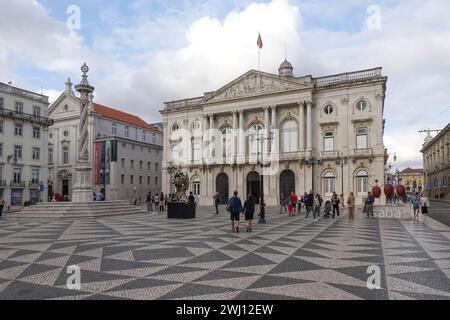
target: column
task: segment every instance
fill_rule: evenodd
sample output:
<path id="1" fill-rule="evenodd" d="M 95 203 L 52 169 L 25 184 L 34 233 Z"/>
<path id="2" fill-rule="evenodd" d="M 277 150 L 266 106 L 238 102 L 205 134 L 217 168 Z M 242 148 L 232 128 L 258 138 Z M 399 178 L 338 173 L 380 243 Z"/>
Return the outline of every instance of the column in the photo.
<path id="1" fill-rule="evenodd" d="M 237 162 L 236 161 L 237 150 L 238 144 L 238 115 L 236 110 L 234 110 L 233 112 L 232 110 L 233 126 L 233 140 L 232 149 L 233 163 Z"/>
<path id="2" fill-rule="evenodd" d="M 239 163 L 242 163 L 243 165 L 245 158 L 245 153 L 244 155 L 245 149 L 245 142 L 244 123 L 244 112 L 243 110 L 239 110 L 239 138 L 238 136 Z"/>
<path id="3" fill-rule="evenodd" d="M 261 161 L 264 163 L 267 158 L 270 151 L 270 146 L 268 138 L 270 137 L 270 123 L 269 110 L 269 106 L 265 106 L 263 107 L 264 113 L 264 124 L 263 149 Z"/>
<path id="4" fill-rule="evenodd" d="M 309 156 L 312 151 L 312 103 L 313 102 L 309 101 L 305 104 L 307 104 L 307 150 L 309 154 Z"/>
<path id="5" fill-rule="evenodd" d="M 305 149 L 305 130 L 304 111 L 304 101 L 300 102 L 299 103 L 298 117 L 299 123 L 299 147 L 300 151 L 304 151 Z"/>
<path id="6" fill-rule="evenodd" d="M 277 128 L 277 124 L 276 111 L 277 106 L 271 106 L 271 127 L 273 131 L 271 135 L 272 140 L 271 141 L 271 147 L 270 152 L 271 150 L 272 160 L 274 155 L 275 154 L 279 152 L 279 150 L 278 143 L 280 138 L 279 134 L 275 132 Z"/>

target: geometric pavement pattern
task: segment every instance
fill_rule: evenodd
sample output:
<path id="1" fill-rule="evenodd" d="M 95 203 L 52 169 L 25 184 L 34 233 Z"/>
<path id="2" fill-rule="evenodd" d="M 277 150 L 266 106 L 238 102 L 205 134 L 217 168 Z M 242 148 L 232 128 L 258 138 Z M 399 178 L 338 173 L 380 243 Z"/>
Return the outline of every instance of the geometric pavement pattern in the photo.
<path id="1" fill-rule="evenodd" d="M 0 220 L 0 299 L 192 299 L 239 300 L 317 299 L 450 299 L 450 228 L 431 219 L 419 222 L 376 219 L 370 220 L 360 213 L 356 214 L 356 221 L 350 221 L 344 216 L 334 220 L 305 221 L 303 213 L 294 217 L 279 214 L 278 208 L 267 209 L 267 225 L 255 224 L 252 233 L 241 232 L 237 234 L 232 231 L 227 212 L 216 216 L 211 208 L 199 208 L 196 220 L 168 220 L 164 215 L 146 214 L 113 217 L 50 220 Z M 66 286 L 67 266 L 78 265 L 81 270 L 81 290 L 69 290 Z M 381 290 L 368 290 L 366 282 L 368 278 L 367 267 L 377 265 L 381 271 Z"/>

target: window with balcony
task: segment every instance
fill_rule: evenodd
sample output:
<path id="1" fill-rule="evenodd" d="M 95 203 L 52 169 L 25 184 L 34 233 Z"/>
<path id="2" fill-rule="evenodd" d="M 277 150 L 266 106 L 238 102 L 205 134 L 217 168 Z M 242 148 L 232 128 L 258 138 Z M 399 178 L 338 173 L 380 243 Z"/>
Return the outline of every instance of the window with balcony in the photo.
<path id="1" fill-rule="evenodd" d="M 32 148 L 32 159 L 35 160 L 39 160 L 40 158 L 40 148 Z"/>
<path id="2" fill-rule="evenodd" d="M 229 127 L 227 127 L 222 130 L 222 155 L 224 158 L 228 158 L 231 157 L 233 150 L 232 151 L 233 145 L 232 147 L 233 138 L 232 129 Z"/>
<path id="3" fill-rule="evenodd" d="M 369 148 L 368 147 L 368 141 L 367 128 L 357 128 L 356 131 L 356 145 L 358 150 L 365 149 Z"/>
<path id="4" fill-rule="evenodd" d="M 362 170 L 358 172 L 356 176 L 356 185 L 357 195 L 360 196 L 366 196 L 369 190 L 368 179 L 368 175 L 367 171 L 363 170 Z"/>
<path id="5" fill-rule="evenodd" d="M 16 145 L 14 147 L 14 155 L 15 159 L 22 159 L 22 146 Z"/>
<path id="6" fill-rule="evenodd" d="M 23 103 L 19 102 L 16 102 L 15 105 L 15 113 L 18 115 L 22 115 L 23 113 Z"/>
<path id="7" fill-rule="evenodd" d="M 39 183 L 39 173 L 40 173 L 38 169 L 32 169 L 31 178 L 31 183 L 34 185 L 38 185 Z"/>
<path id="8" fill-rule="evenodd" d="M 69 164 L 69 148 L 67 147 L 63 147 L 62 152 L 63 154 L 62 155 L 63 163 L 64 165 Z"/>
<path id="9" fill-rule="evenodd" d="M 180 149 L 179 144 L 176 144 L 172 146 L 171 151 L 171 157 L 172 161 L 176 163 L 179 162 L 180 158 Z"/>
<path id="10" fill-rule="evenodd" d="M 33 138 L 36 139 L 40 139 L 40 128 L 38 127 L 33 127 Z"/>
<path id="11" fill-rule="evenodd" d="M 333 172 L 329 171 L 324 174 L 324 192 L 325 196 L 332 196 L 334 191 L 335 191 L 335 176 Z"/>
<path id="12" fill-rule="evenodd" d="M 23 125 L 21 124 L 16 123 L 15 126 L 15 131 L 14 131 L 16 136 L 22 136 L 23 134 Z"/>
<path id="13" fill-rule="evenodd" d="M 33 115 L 35 118 L 39 118 L 41 115 L 41 108 L 38 106 L 33 106 Z"/>
<path id="14" fill-rule="evenodd" d="M 281 144 L 282 152 L 294 152 L 298 151 L 298 126 L 296 121 L 294 120 L 287 120 L 289 121 L 285 121 L 281 127 L 281 133 L 280 131 L 281 139 Z"/>
<path id="15" fill-rule="evenodd" d="M 264 140 L 263 127 L 259 124 L 253 124 L 249 130 L 249 155 L 256 156 L 262 153 L 263 149 L 263 142 L 264 144 L 263 138 Z"/>
<path id="16" fill-rule="evenodd" d="M 19 168 L 14 168 L 13 175 L 13 183 L 16 184 L 20 184 L 21 182 L 21 169 Z"/>
<path id="17" fill-rule="evenodd" d="M 201 192 L 200 186 L 201 186 L 200 182 L 200 178 L 196 176 L 196 177 L 193 178 L 192 182 L 192 186 L 193 194 L 196 195 L 200 195 L 200 190 Z"/>
<path id="18" fill-rule="evenodd" d="M 324 151 L 326 152 L 330 152 L 334 151 L 334 133 L 332 132 L 325 132 L 324 135 Z"/>

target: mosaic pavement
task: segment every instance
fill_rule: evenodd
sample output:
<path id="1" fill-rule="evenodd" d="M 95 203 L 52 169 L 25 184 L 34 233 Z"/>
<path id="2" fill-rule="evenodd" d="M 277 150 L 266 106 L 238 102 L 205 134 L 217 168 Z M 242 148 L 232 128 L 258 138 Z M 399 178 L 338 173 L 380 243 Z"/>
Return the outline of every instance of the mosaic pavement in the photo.
<path id="1" fill-rule="evenodd" d="M 169 221 L 162 215 L 138 215 L 92 219 L 44 221 L 0 220 L 0 299 L 243 299 L 450 299 L 450 228 L 429 218 L 426 222 L 387 220 L 369 220 L 360 214 L 353 223 L 345 217 L 334 220 L 305 221 L 303 215 L 294 217 L 278 214 L 277 210 L 268 210 L 268 225 L 255 224 L 253 233 L 232 233 L 227 212 L 216 217 L 209 208 L 200 210 L 196 221 Z M 76 265 L 81 269 L 81 290 L 67 290 L 67 266 Z M 367 286 L 367 268 L 372 265 L 379 266 L 381 273 L 381 289 L 369 290 Z"/>

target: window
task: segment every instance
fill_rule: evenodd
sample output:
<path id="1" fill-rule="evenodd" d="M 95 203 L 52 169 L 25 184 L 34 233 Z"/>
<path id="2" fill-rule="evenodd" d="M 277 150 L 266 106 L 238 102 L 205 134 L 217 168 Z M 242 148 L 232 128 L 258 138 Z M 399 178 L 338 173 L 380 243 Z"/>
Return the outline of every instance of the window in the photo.
<path id="1" fill-rule="evenodd" d="M 23 103 L 19 102 L 16 102 L 15 105 L 15 113 L 18 115 L 22 115 L 23 113 Z"/>
<path id="2" fill-rule="evenodd" d="M 37 118 L 41 116 L 41 108 L 38 106 L 33 106 L 33 116 Z"/>
<path id="3" fill-rule="evenodd" d="M 130 178 L 130 184 L 134 184 L 134 175 L 131 175 Z"/>
<path id="4" fill-rule="evenodd" d="M 366 171 L 362 170 L 358 172 L 356 178 L 356 185 L 357 195 L 359 196 L 363 196 L 367 195 L 368 189 L 368 174 Z"/>
<path id="5" fill-rule="evenodd" d="M 201 144 L 199 143 L 193 143 L 192 146 L 192 158 L 193 162 L 198 163 L 201 159 Z"/>
<path id="6" fill-rule="evenodd" d="M 23 125 L 21 124 L 16 123 L 15 126 L 15 135 L 18 136 L 22 136 L 23 134 Z"/>
<path id="7" fill-rule="evenodd" d="M 335 177 L 333 173 L 331 172 L 326 172 L 324 176 L 324 190 L 325 196 L 332 196 L 332 195 L 335 190 Z"/>
<path id="8" fill-rule="evenodd" d="M 113 136 L 117 135 L 117 125 L 118 124 L 114 123 L 112 125 L 112 135 L 115 135 Z"/>
<path id="9" fill-rule="evenodd" d="M 151 162 L 147 162 L 147 170 L 150 171 L 151 169 Z"/>
<path id="10" fill-rule="evenodd" d="M 324 150 L 325 152 L 329 152 L 334 151 L 334 136 L 333 132 L 325 132 L 324 135 Z"/>
<path id="11" fill-rule="evenodd" d="M 130 160 L 130 168 L 133 169 L 134 169 L 134 160 Z"/>
<path id="12" fill-rule="evenodd" d="M 200 181 L 199 177 L 194 177 L 192 184 L 192 190 L 194 195 L 200 195 Z"/>
<path id="13" fill-rule="evenodd" d="M 155 185 L 158 185 L 158 177 L 155 177 Z"/>
<path id="14" fill-rule="evenodd" d="M 172 132 L 177 132 L 180 128 L 178 124 L 177 123 L 173 125 L 172 128 Z"/>
<path id="15" fill-rule="evenodd" d="M 357 149 L 367 149 L 367 128 L 357 128 L 356 130 L 356 134 L 357 142 L 356 140 L 357 145 Z"/>
<path id="16" fill-rule="evenodd" d="M 34 185 L 39 184 L 39 170 L 37 169 L 32 169 L 31 180 L 32 184 Z"/>
<path id="17" fill-rule="evenodd" d="M 40 128 L 38 127 L 33 127 L 33 138 L 36 139 L 40 139 Z"/>
<path id="18" fill-rule="evenodd" d="M 326 105 L 323 109 L 325 114 L 328 115 L 332 114 L 334 110 L 334 107 L 331 105 L 330 104 Z"/>
<path id="19" fill-rule="evenodd" d="M 39 160 L 40 158 L 40 149 L 38 148 L 32 148 L 32 159 L 35 160 Z"/>
<path id="20" fill-rule="evenodd" d="M 222 130 L 222 153 L 224 158 L 228 158 L 231 157 L 233 150 L 232 151 L 233 146 L 232 144 L 233 140 L 233 136 L 231 128 L 227 127 Z"/>
<path id="21" fill-rule="evenodd" d="M 142 170 L 143 168 L 143 161 L 140 161 L 139 164 L 139 169 Z"/>
<path id="22" fill-rule="evenodd" d="M 4 98 L 0 97 L 0 111 L 2 111 L 4 107 Z"/>
<path id="23" fill-rule="evenodd" d="M 180 157 L 179 152 L 180 154 L 179 145 L 177 144 L 175 145 L 173 145 L 171 149 L 171 158 L 173 162 L 179 162 Z"/>
<path id="24" fill-rule="evenodd" d="M 121 160 L 121 168 L 124 169 L 125 169 L 125 160 L 123 157 Z"/>
<path id="25" fill-rule="evenodd" d="M 139 176 L 139 184 L 142 185 L 143 181 L 143 177 L 141 176 Z"/>
<path id="26" fill-rule="evenodd" d="M 14 157 L 17 159 L 22 159 L 22 146 L 15 145 L 14 148 Z"/>
<path id="27" fill-rule="evenodd" d="M 122 174 L 121 177 L 121 184 L 123 185 L 125 182 L 125 175 Z"/>
<path id="28" fill-rule="evenodd" d="M 146 141 L 146 131 L 143 131 L 142 134 L 142 141 Z"/>
<path id="29" fill-rule="evenodd" d="M 65 165 L 69 163 L 69 148 L 67 147 L 63 147 L 63 156 L 62 154 L 63 158 L 63 164 Z"/>
<path id="30" fill-rule="evenodd" d="M 152 143 L 155 144 L 156 142 L 156 135 L 154 132 L 152 135 Z M 149 149 L 150 151 L 150 148 Z"/>
<path id="31" fill-rule="evenodd" d="M 3 121 L 0 121 L 0 134 L 4 133 L 3 132 Z"/>
<path id="32" fill-rule="evenodd" d="M 282 152 L 296 152 L 298 149 L 298 126 L 296 121 L 294 120 L 288 120 L 283 123 L 280 134 L 281 134 L 281 138 Z"/>
<path id="33" fill-rule="evenodd" d="M 69 136 L 69 133 L 66 129 L 63 133 L 64 136 L 67 137 Z"/>
<path id="34" fill-rule="evenodd" d="M 3 178 L 3 174 L 2 176 L 3 172 L 3 167 L 0 167 L 0 182 L 1 182 Z"/>
<path id="35" fill-rule="evenodd" d="M 135 149 L 135 145 L 133 143 L 131 146 L 132 151 L 133 150 Z"/>
<path id="36" fill-rule="evenodd" d="M 129 128 L 127 125 L 125 128 L 125 137 L 127 137 L 128 139 L 129 135 Z"/>
<path id="37" fill-rule="evenodd" d="M 69 106 L 67 105 L 68 104 L 64 105 L 64 111 L 68 111 L 69 110 Z"/>
<path id="38" fill-rule="evenodd" d="M 126 148 L 126 143 L 122 143 L 122 146 L 125 150 Z"/>
<path id="39" fill-rule="evenodd" d="M 151 183 L 151 178 L 149 175 L 147 178 L 147 185 L 150 185 Z"/>
<path id="40" fill-rule="evenodd" d="M 367 102 L 365 100 L 361 100 L 357 102 L 356 107 L 358 111 L 365 111 L 367 107 Z"/>
<path id="41" fill-rule="evenodd" d="M 53 163 L 53 149 L 49 149 L 49 154 L 48 163 L 51 164 Z"/>
<path id="42" fill-rule="evenodd" d="M 159 165 L 158 163 L 155 163 L 155 170 L 157 173 Z"/>
<path id="43" fill-rule="evenodd" d="M 249 149 L 250 155 L 256 156 L 262 153 L 263 147 L 263 130 L 262 126 L 258 124 L 253 124 L 249 131 L 249 144 L 250 148 Z"/>
<path id="44" fill-rule="evenodd" d="M 4 144 L 0 143 L 0 158 L 3 157 L 3 145 Z"/>
<path id="45" fill-rule="evenodd" d="M 13 183 L 17 184 L 21 183 L 21 169 L 19 168 L 14 168 L 13 177 Z"/>
<path id="46" fill-rule="evenodd" d="M 192 128 L 193 130 L 197 130 L 200 129 L 200 122 L 197 120 L 196 120 L 192 122 Z"/>

